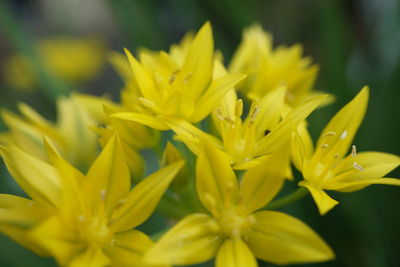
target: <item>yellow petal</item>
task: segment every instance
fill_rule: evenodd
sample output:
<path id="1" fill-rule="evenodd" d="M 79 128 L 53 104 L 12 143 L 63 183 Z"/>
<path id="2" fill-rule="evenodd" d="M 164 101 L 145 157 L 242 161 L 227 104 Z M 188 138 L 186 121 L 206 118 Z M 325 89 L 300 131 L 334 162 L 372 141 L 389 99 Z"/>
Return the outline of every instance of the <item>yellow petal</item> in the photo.
<path id="1" fill-rule="evenodd" d="M 329 122 L 322 132 L 316 147 L 316 153 L 322 149 L 322 153 L 321 157 L 323 157 L 334 149 L 333 153 L 338 153 L 337 155 L 342 158 L 346 153 L 364 117 L 367 106 L 369 94 L 369 87 L 364 87 L 357 96 L 340 110 Z"/>
<path id="2" fill-rule="evenodd" d="M 400 180 L 394 179 L 388 179 L 381 178 L 396 168 L 400 165 L 400 157 L 392 154 L 379 152 L 361 152 L 354 156 L 350 156 L 340 162 L 340 163 L 334 170 L 334 177 L 324 184 L 324 188 L 331 190 L 336 190 L 346 192 L 350 192 L 361 189 L 371 184 L 388 184 L 399 185 Z"/>
<path id="3" fill-rule="evenodd" d="M 186 217 L 173 227 L 164 235 L 156 243 L 148 252 L 145 256 L 145 260 L 150 263 L 161 264 L 186 265 L 200 263 L 209 260 L 215 256 L 220 246 L 223 241 L 222 237 L 218 235 L 218 226 L 216 221 L 210 216 L 203 214 L 194 214 Z"/>
<path id="4" fill-rule="evenodd" d="M 53 216 L 48 219 L 42 223 L 31 232 L 30 235 L 38 244 L 49 252 L 53 256 L 54 256 L 59 265 L 63 266 L 68 264 L 73 258 L 84 250 L 86 246 L 80 239 L 76 232 L 72 230 L 63 223 L 58 216 Z"/>
<path id="5" fill-rule="evenodd" d="M 51 214 L 52 210 L 47 207 L 28 199 L 17 196 L 5 194 L 0 194 L 0 224 L 2 225 L 6 224 L 16 226 L 22 229 L 28 229 L 33 226 L 37 223 L 44 219 Z"/>
<path id="6" fill-rule="evenodd" d="M 277 264 L 307 263 L 320 262 L 331 260 L 335 257 L 333 252 L 329 246 L 308 226 L 301 221 L 293 217 L 280 212 L 270 211 L 262 211 L 254 214 L 252 226 L 249 231 L 248 236 L 248 243 L 250 248 L 257 257 L 263 260 Z"/>
<path id="7" fill-rule="evenodd" d="M 39 202 L 48 204 L 55 207 L 59 205 L 60 201 L 60 190 L 61 184 L 58 175 L 53 167 L 47 163 L 37 158 L 32 156 L 18 148 L 14 146 L 10 146 L 8 149 L 0 146 L 2 155 L 8 169 L 15 180 L 28 195 L 34 200 Z"/>
<path id="8" fill-rule="evenodd" d="M 97 247 L 90 247 L 86 249 L 86 250 L 75 257 L 73 259 L 68 266 L 71 267 L 100 267 L 109 266 L 110 260 L 103 252 L 101 248 Z"/>
<path id="9" fill-rule="evenodd" d="M 78 216 L 86 213 L 87 211 L 86 204 L 83 193 L 81 189 L 81 184 L 84 180 L 83 174 L 81 173 L 70 164 L 63 159 L 51 143 L 47 138 L 44 138 L 44 141 L 47 153 L 51 163 L 56 169 L 60 178 L 62 190 L 61 191 L 61 204 L 59 208 L 61 214 L 66 221 L 70 224 L 75 225 L 78 220 Z"/>
<path id="10" fill-rule="evenodd" d="M 305 160 L 309 160 L 312 156 L 313 152 L 313 145 L 311 137 L 307 129 L 307 126 L 305 121 L 301 123 L 298 125 L 297 130 L 293 135 L 292 137 L 291 150 L 291 156 L 293 163 L 298 170 L 302 171 L 303 169 L 303 164 Z"/>
<path id="11" fill-rule="evenodd" d="M 259 114 L 256 121 L 256 127 L 260 128 L 263 132 L 266 130 L 270 130 L 274 128 L 278 123 L 281 118 L 281 114 L 282 114 L 285 96 L 287 89 L 283 87 L 279 87 L 263 97 L 256 103 L 259 108 Z M 252 120 L 249 115 L 246 120 Z"/>
<path id="12" fill-rule="evenodd" d="M 304 104 L 297 106 L 289 112 L 277 126 L 272 129 L 270 133 L 261 139 L 257 144 L 256 155 L 261 155 L 270 153 L 276 148 L 284 144 L 290 140 L 292 133 L 296 130 L 298 125 L 314 110 L 321 104 L 325 97 L 326 96 L 319 96 L 306 101 Z"/>
<path id="13" fill-rule="evenodd" d="M 231 75 L 227 75 L 223 77 L 215 79 L 211 84 L 207 91 L 201 97 L 196 104 L 196 109 L 193 115 L 189 120 L 194 123 L 199 121 L 205 118 L 213 110 L 232 87 L 245 78 L 247 76 L 240 74 L 233 74 Z"/>
<path id="14" fill-rule="evenodd" d="M 97 142 L 97 138 L 94 132 L 89 127 L 95 126 L 96 122 L 82 106 L 80 106 L 78 102 L 72 98 L 60 98 L 57 103 L 58 111 L 58 129 L 63 138 L 65 149 L 62 154 L 75 166 L 87 169 L 90 165 L 96 156 L 98 147 Z"/>
<path id="15" fill-rule="evenodd" d="M 258 265 L 256 260 L 252 252 L 249 248 L 246 243 L 240 239 L 229 239 L 224 242 L 218 252 L 216 260 L 216 267 L 257 267 Z"/>
<path id="16" fill-rule="evenodd" d="M 240 188 L 240 198 L 246 210 L 250 213 L 266 205 L 273 199 L 283 186 L 284 180 L 287 175 L 287 169 L 289 166 L 289 156 L 286 148 L 269 155 L 257 165 L 246 172 L 243 177 Z"/>
<path id="17" fill-rule="evenodd" d="M 184 120 L 165 116 L 158 116 L 165 124 L 177 134 L 177 138 L 186 144 L 191 151 L 195 154 L 199 154 L 201 140 L 207 140 L 207 141 L 215 144 L 219 144 L 219 141 L 213 136 L 201 130 L 190 123 Z"/>
<path id="18" fill-rule="evenodd" d="M 10 131 L 3 135 L 8 139 L 4 140 L 5 144 L 12 143 L 18 146 L 25 151 L 29 151 L 29 153 L 38 157 L 43 160 L 47 160 L 43 147 L 42 139 L 42 135 L 39 130 L 32 125 L 24 121 L 14 114 L 8 111 L 2 111 L 1 114 L 4 122 Z"/>
<path id="19" fill-rule="evenodd" d="M 118 112 L 113 114 L 112 113 L 111 117 L 125 120 L 137 122 L 145 125 L 158 130 L 167 130 L 170 128 L 161 121 L 154 116 L 153 116 L 141 113 L 129 112 Z"/>
<path id="20" fill-rule="evenodd" d="M 137 185 L 134 188 L 127 196 L 122 205 L 116 209 L 112 217 L 111 227 L 116 231 L 121 231 L 131 229 L 143 223 L 152 213 L 167 188 L 183 165 L 183 162 L 177 162 L 164 168 L 163 168 L 147 177 Z"/>
<path id="21" fill-rule="evenodd" d="M 152 247 L 153 243 L 147 235 L 139 231 L 135 230 L 128 231 L 113 234 L 113 239 L 109 245 L 104 248 L 106 253 L 112 261 L 113 265 L 118 266 L 129 266 L 142 267 L 146 264 L 143 261 L 143 257 L 146 252 Z"/>
<path id="22" fill-rule="evenodd" d="M 335 200 L 325 193 L 322 188 L 316 188 L 318 187 L 314 186 L 306 181 L 301 181 L 298 185 L 306 187 L 310 192 L 318 208 L 320 215 L 324 215 L 340 202 Z"/>
<path id="23" fill-rule="evenodd" d="M 195 99 L 204 91 L 206 87 L 209 83 L 211 79 L 211 75 L 213 70 L 213 55 L 214 51 L 213 42 L 212 31 L 210 23 L 206 22 L 199 31 L 194 38 L 189 48 L 184 61 L 180 75 L 184 77 L 190 76 L 188 87 L 191 91 L 191 93 Z"/>
<path id="24" fill-rule="evenodd" d="M 89 206 L 94 210 L 96 210 L 101 202 L 105 202 L 107 213 L 110 215 L 120 200 L 126 197 L 130 190 L 130 175 L 128 167 L 126 163 L 119 137 L 116 133 L 104 148 L 101 154 L 97 158 L 90 168 L 83 184 L 83 189 L 84 187 L 86 197 L 89 202 Z"/>
<path id="25" fill-rule="evenodd" d="M 202 150 L 198 156 L 196 167 L 196 186 L 199 197 L 203 204 L 214 216 L 221 212 L 225 205 L 232 205 L 237 199 L 239 191 L 236 177 L 230 165 L 229 158 L 220 150 L 213 145 L 207 142 L 203 142 Z"/>
<path id="26" fill-rule="evenodd" d="M 12 195 L 0 194 L 0 232 L 10 237 L 23 246 L 41 256 L 48 256 L 48 254 L 29 237 L 28 231 L 33 227 L 48 217 L 52 211 L 47 207 L 28 199 Z"/>
<path id="27" fill-rule="evenodd" d="M 156 85 L 153 79 L 152 74 L 139 63 L 127 49 L 125 49 L 125 52 L 128 58 L 131 67 L 133 71 L 134 75 L 136 81 L 139 86 L 142 96 L 157 103 L 160 103 L 160 96 L 158 91 L 157 90 Z"/>

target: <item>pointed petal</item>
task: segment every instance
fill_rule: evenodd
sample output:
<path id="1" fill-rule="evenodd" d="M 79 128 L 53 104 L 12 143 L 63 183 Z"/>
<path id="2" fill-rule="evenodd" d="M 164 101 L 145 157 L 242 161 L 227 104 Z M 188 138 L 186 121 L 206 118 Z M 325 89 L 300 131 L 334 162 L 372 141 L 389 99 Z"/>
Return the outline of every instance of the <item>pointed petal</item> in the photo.
<path id="1" fill-rule="evenodd" d="M 160 97 L 155 84 L 152 74 L 138 62 L 130 52 L 129 50 L 125 49 L 125 52 L 128 58 L 128 60 L 133 71 L 135 79 L 139 87 L 143 97 L 157 103 L 160 103 Z"/>
<path id="2" fill-rule="evenodd" d="M 377 152 L 361 152 L 354 156 L 350 156 L 340 162 L 340 163 L 334 170 L 334 177 L 324 184 L 324 188 L 331 190 L 336 190 L 346 192 L 350 192 L 359 190 L 371 184 L 389 184 L 398 185 L 400 180 L 394 179 L 389 179 L 381 178 L 396 168 L 400 165 L 400 157 L 396 155 L 387 153 Z"/>
<path id="3" fill-rule="evenodd" d="M 329 122 L 322 132 L 316 147 L 316 154 L 319 150 L 323 149 L 321 158 L 328 154 L 333 148 L 335 153 L 338 153 L 339 157 L 344 157 L 364 117 L 367 106 L 369 94 L 369 87 L 364 87 L 357 96 L 340 110 Z M 335 133 L 334 135 L 328 133 Z"/>
<path id="4" fill-rule="evenodd" d="M 313 148 L 313 143 L 310 135 L 307 129 L 306 122 L 304 121 L 298 125 L 296 133 L 292 134 L 291 152 L 291 156 L 293 163 L 298 170 L 301 171 L 303 170 L 303 164 L 305 160 L 309 160 L 312 157 L 314 149 Z"/>
<path id="5" fill-rule="evenodd" d="M 244 267 L 242 266 L 251 267 L 257 267 L 258 265 L 254 255 L 245 242 L 242 241 L 242 239 L 227 239 L 222 245 L 218 252 L 216 260 L 216 267 Z"/>
<path id="6" fill-rule="evenodd" d="M 67 266 L 72 267 L 100 267 L 109 266 L 110 262 L 110 260 L 103 252 L 101 248 L 97 247 L 88 247 L 85 251 L 73 258 L 72 262 Z"/>
<path id="7" fill-rule="evenodd" d="M 184 61 L 180 75 L 184 77 L 190 76 L 188 87 L 190 89 L 194 99 L 198 98 L 204 90 L 209 83 L 211 79 L 211 75 L 213 70 L 213 58 L 214 48 L 211 25 L 207 21 L 201 28 L 194 38 L 189 48 Z"/>
<path id="8" fill-rule="evenodd" d="M 283 86 L 274 90 L 266 95 L 261 99 L 257 103 L 259 109 L 259 116 L 257 116 L 256 127 L 262 130 L 262 131 L 269 130 L 273 129 L 278 123 L 281 118 L 281 114 L 282 114 L 285 97 L 287 89 Z M 251 119 L 249 116 L 247 119 Z"/>
<path id="9" fill-rule="evenodd" d="M 167 130 L 170 128 L 154 116 L 149 115 L 147 114 L 131 112 L 118 112 L 113 114 L 112 113 L 111 117 L 125 120 L 137 122 L 145 125 L 158 130 Z"/>
<path id="10" fill-rule="evenodd" d="M 53 216 L 48 219 L 32 230 L 30 235 L 38 244 L 49 252 L 56 260 L 59 265 L 64 266 L 68 264 L 72 259 L 82 251 L 83 251 L 86 246 L 80 239 L 76 232 L 72 230 L 63 223 L 58 216 Z"/>
<path id="11" fill-rule="evenodd" d="M 243 176 L 240 188 L 240 198 L 246 210 L 250 214 L 254 211 L 266 205 L 273 199 L 283 186 L 284 180 L 287 175 L 287 169 L 290 163 L 287 149 L 283 149 L 269 155 L 256 166 L 248 170 Z"/>
<path id="12" fill-rule="evenodd" d="M 18 243 L 39 255 L 44 256 L 48 256 L 46 252 L 29 237 L 28 232 L 31 228 L 47 218 L 52 212 L 49 208 L 31 200 L 12 195 L 4 194 L 0 194 L 0 232 L 12 238 Z"/>
<path id="13" fill-rule="evenodd" d="M 97 137 L 93 131 L 89 127 L 95 126 L 96 122 L 82 106 L 80 106 L 78 102 L 72 98 L 60 98 L 57 103 L 58 111 L 58 129 L 62 136 L 64 147 L 63 156 L 67 158 L 74 166 L 78 166 L 82 168 L 87 169 L 90 165 L 97 154 L 98 145 L 97 144 Z"/>
<path id="14" fill-rule="evenodd" d="M 333 252 L 329 246 L 308 226 L 301 221 L 293 217 L 280 212 L 270 211 L 262 211 L 254 214 L 254 220 L 248 234 L 248 243 L 250 248 L 257 257 L 263 260 L 277 264 L 306 263 L 321 262 L 331 260 L 335 257 Z"/>
<path id="15" fill-rule="evenodd" d="M 163 168 L 147 177 L 137 185 L 134 188 L 127 196 L 122 205 L 116 209 L 112 217 L 111 228 L 117 231 L 122 231 L 134 228 L 144 222 L 153 212 L 162 196 L 173 179 L 182 167 L 184 162 L 180 161 Z"/>
<path id="16" fill-rule="evenodd" d="M 84 191 L 90 207 L 95 211 L 98 207 L 99 203 L 104 201 L 107 213 L 111 216 L 111 213 L 120 200 L 126 197 L 130 190 L 130 175 L 128 167 L 126 163 L 119 136 L 116 133 L 109 141 L 90 168 L 83 184 Z"/>
<path id="17" fill-rule="evenodd" d="M 193 214 L 183 219 L 166 233 L 148 252 L 145 256 L 145 258 L 149 263 L 160 264 L 186 265 L 200 263 L 209 260 L 215 256 L 220 246 L 223 241 L 222 237 L 218 235 L 218 223 L 211 217 L 204 214 Z"/>
<path id="18" fill-rule="evenodd" d="M 320 215 L 324 215 L 339 203 L 339 202 L 335 200 L 325 193 L 323 190 L 312 185 L 306 181 L 301 181 L 298 185 L 306 187 L 310 192 L 318 208 Z"/>
<path id="19" fill-rule="evenodd" d="M 289 112 L 277 126 L 273 128 L 269 134 L 260 140 L 257 144 L 256 155 L 262 155 L 270 153 L 275 149 L 289 141 L 293 132 L 296 130 L 298 125 L 309 116 L 309 114 L 317 108 L 321 104 L 325 97 L 326 96 L 319 96 L 306 101 L 304 104 L 297 106 Z"/>
<path id="20" fill-rule="evenodd" d="M 237 199 L 239 191 L 237 180 L 235 175 L 230 165 L 229 158 L 221 151 L 212 144 L 207 142 L 203 142 L 202 150 L 198 156 L 196 167 L 196 186 L 199 197 L 205 207 L 215 216 L 227 205 L 232 205 Z"/>
<path id="21" fill-rule="evenodd" d="M 195 123 L 205 118 L 218 104 L 221 100 L 227 93 L 230 90 L 238 83 L 247 76 L 240 74 L 233 74 L 231 75 L 227 75 L 223 77 L 215 79 L 211 84 L 207 91 L 201 97 L 196 104 L 196 109 L 193 115 L 190 119 L 191 122 Z"/>
<path id="22" fill-rule="evenodd" d="M 128 266 L 141 267 L 145 266 L 143 259 L 144 254 L 152 247 L 153 243 L 147 235 L 139 231 L 135 230 L 131 230 L 129 231 L 121 232 L 114 234 L 111 244 L 105 247 L 105 251 L 112 261 L 115 266 Z"/>
<path id="23" fill-rule="evenodd" d="M 0 146 L 1 153 L 8 169 L 15 180 L 28 195 L 34 200 L 42 203 L 46 203 L 52 206 L 58 206 L 60 202 L 60 188 L 61 184 L 56 171 L 51 165 L 39 159 L 28 154 L 15 146 L 11 145 L 8 149 Z"/>

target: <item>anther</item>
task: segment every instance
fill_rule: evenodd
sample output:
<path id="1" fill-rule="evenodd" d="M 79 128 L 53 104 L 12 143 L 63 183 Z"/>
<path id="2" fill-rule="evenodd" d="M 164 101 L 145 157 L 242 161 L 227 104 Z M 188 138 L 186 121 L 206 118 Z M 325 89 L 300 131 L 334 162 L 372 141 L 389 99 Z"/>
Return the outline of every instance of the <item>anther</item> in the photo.
<path id="1" fill-rule="evenodd" d="M 250 124 L 253 124 L 260 110 L 257 106 L 255 106 L 250 116 Z"/>
<path id="2" fill-rule="evenodd" d="M 353 162 L 352 166 L 356 169 L 362 172 L 364 171 L 364 168 L 356 162 Z"/>
<path id="3" fill-rule="evenodd" d="M 333 131 L 329 131 L 327 132 L 322 136 L 326 137 L 331 136 L 335 136 L 336 134 L 337 133 Z"/>
<path id="4" fill-rule="evenodd" d="M 184 83 L 188 83 L 191 78 L 193 74 L 191 71 L 184 79 L 183 81 Z"/>
<path id="5" fill-rule="evenodd" d="M 324 149 L 328 148 L 329 145 L 327 144 L 323 144 L 322 143 L 321 148 Z"/>
<path id="6" fill-rule="evenodd" d="M 346 138 L 348 133 L 347 130 L 344 130 L 340 136 L 341 141 L 342 140 Z"/>
<path id="7" fill-rule="evenodd" d="M 169 78 L 169 83 L 170 85 L 174 82 L 176 78 L 178 73 L 179 73 L 180 70 L 179 69 L 173 72 L 172 73 Z"/>
<path id="8" fill-rule="evenodd" d="M 352 145 L 352 149 L 351 154 L 352 157 L 355 157 L 357 154 L 356 146 L 354 145 Z"/>

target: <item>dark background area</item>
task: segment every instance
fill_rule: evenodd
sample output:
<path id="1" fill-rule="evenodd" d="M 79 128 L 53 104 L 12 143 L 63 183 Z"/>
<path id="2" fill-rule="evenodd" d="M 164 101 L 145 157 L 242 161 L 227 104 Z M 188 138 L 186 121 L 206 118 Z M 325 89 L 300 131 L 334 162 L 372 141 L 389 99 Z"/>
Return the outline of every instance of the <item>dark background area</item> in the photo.
<path id="1" fill-rule="evenodd" d="M 259 23 L 274 35 L 274 45 L 291 45 L 301 42 L 307 56 L 311 56 L 321 69 L 315 89 L 333 94 L 338 98 L 335 103 L 316 112 L 310 119 L 311 130 L 314 140 L 332 115 L 358 92 L 364 84 L 371 87 L 371 95 L 367 114 L 354 142 L 359 151 L 382 151 L 396 154 L 400 152 L 399 122 L 400 118 L 400 0 L 273 0 L 269 1 L 253 0 L 242 1 L 228 0 L 196 0 L 192 1 L 178 0 L 87 0 L 83 1 L 73 0 L 18 0 L 6 1 L 0 0 L 0 66 L 9 55 L 18 52 L 30 55 L 32 46 L 40 39 L 55 36 L 83 37 L 91 34 L 103 40 L 109 50 L 121 51 L 125 46 L 134 51 L 141 47 L 166 50 L 172 42 L 178 42 L 185 32 L 191 29 L 196 30 L 207 20 L 212 23 L 216 47 L 223 52 L 226 64 L 241 40 L 242 29 L 255 23 Z M 395 267 L 400 266 L 400 187 L 374 185 L 363 190 L 349 194 L 332 192 L 333 197 L 342 203 L 324 217 L 319 216 L 315 205 L 309 196 L 284 211 L 302 219 L 315 229 L 332 247 L 337 255 L 337 260 L 327 263 L 304 265 L 309 266 Z M 50 118 L 54 118 L 54 94 L 71 85 L 46 77 L 36 91 L 29 92 L 14 90 L 0 78 L 0 107 L 15 110 L 17 102 L 25 101 Z M 54 266 L 54 261 L 37 257 L 0 234 L 0 266 Z M 106 93 L 117 97 L 122 82 L 107 62 L 98 77 L 79 85 L 82 91 L 98 95 Z M 0 193 L 19 193 L 1 162 Z M 398 169 L 390 177 L 400 177 Z M 289 192 L 293 184 L 284 189 Z M 273 266 L 264 263 L 260 266 Z M 0 121 L 0 130 L 4 128 Z"/>

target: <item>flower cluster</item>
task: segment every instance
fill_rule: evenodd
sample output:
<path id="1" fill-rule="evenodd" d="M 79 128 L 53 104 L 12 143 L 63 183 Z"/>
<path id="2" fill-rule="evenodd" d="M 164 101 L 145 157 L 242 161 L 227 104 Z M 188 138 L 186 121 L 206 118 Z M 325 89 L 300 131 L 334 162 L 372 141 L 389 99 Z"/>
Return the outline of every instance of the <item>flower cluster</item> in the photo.
<path id="1" fill-rule="evenodd" d="M 56 122 L 49 121 L 25 104 L 19 104 L 20 115 L 7 111 L 0 113 L 9 131 L 0 134 L 0 151 L 8 170 L 17 183 L 26 192 L 27 197 L 0 193 L 0 231 L 39 255 L 53 257 L 60 266 L 82 267 L 123 266 L 165 266 L 197 264 L 215 259 L 215 266 L 258 266 L 257 259 L 277 264 L 308 263 L 332 260 L 336 256 L 328 244 L 313 230 L 300 220 L 277 210 L 277 203 L 290 204 L 291 197 L 274 200 L 286 182 L 298 184 L 297 196 L 310 193 L 322 216 L 339 204 L 324 191 L 352 192 L 373 184 L 400 185 L 400 179 L 382 178 L 400 165 L 399 156 L 378 152 L 357 152 L 353 140 L 366 112 L 369 90 L 366 86 L 329 121 L 314 147 L 307 128 L 307 117 L 318 108 L 331 102 L 334 97 L 312 90 L 319 68 L 308 58 L 304 58 L 300 46 L 272 48 L 270 36 L 256 25 L 244 32 L 243 40 L 228 67 L 224 66 L 221 53 L 215 51 L 210 23 L 206 23 L 195 35 L 187 35 L 180 44 L 171 46 L 169 52 L 142 50 L 135 57 L 126 49 L 126 56 L 112 52 L 109 59 L 124 81 L 119 104 L 103 98 L 75 93 L 57 100 L 58 118 Z M 167 228 L 145 233 L 136 229 L 156 211 L 165 217 Z M 301 181 L 294 180 L 292 165 L 303 175 Z M 145 177 L 145 169 L 155 164 L 158 168 Z M 143 151 L 153 151 L 153 158 Z"/>

